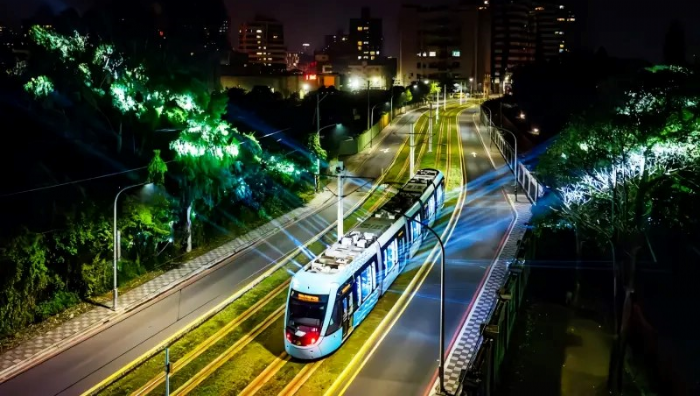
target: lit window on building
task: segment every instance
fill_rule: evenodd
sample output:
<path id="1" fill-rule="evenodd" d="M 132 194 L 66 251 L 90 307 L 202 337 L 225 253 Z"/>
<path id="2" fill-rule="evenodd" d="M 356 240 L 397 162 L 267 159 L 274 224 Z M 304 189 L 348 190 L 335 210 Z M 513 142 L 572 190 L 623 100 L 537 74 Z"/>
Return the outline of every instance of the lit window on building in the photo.
<path id="1" fill-rule="evenodd" d="M 455 57 L 460 57 L 461 55 L 461 51 L 457 50 L 453 50 L 452 52 L 452 56 Z"/>
<path id="2" fill-rule="evenodd" d="M 560 5 L 559 8 L 559 9 L 563 9 L 566 7 L 564 5 Z"/>
<path id="3" fill-rule="evenodd" d="M 357 29 L 358 31 L 362 31 L 364 29 L 360 26 L 358 26 Z"/>
<path id="4" fill-rule="evenodd" d="M 429 54 L 430 57 L 436 57 L 436 52 L 434 51 L 430 51 Z"/>
<path id="5" fill-rule="evenodd" d="M 261 29 L 257 29 L 256 32 L 257 33 L 262 33 L 262 30 Z"/>

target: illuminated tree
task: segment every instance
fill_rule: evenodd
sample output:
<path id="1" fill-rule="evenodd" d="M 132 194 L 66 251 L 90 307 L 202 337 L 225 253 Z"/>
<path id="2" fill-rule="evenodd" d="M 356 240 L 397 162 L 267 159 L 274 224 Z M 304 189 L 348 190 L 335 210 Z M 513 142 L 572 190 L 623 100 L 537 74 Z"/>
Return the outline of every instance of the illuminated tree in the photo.
<path id="1" fill-rule="evenodd" d="M 659 195 L 696 196 L 700 190 L 689 176 L 700 171 L 700 90 L 688 89 L 697 86 L 694 75 L 681 68 L 666 68 L 643 74 L 641 84 L 625 93 L 615 108 L 589 115 L 570 124 L 542 158 L 538 169 L 543 178 L 560 196 L 559 204 L 553 206 L 558 226 L 572 227 L 612 246 L 623 255 L 622 265 L 613 269 L 616 284 L 621 282 L 624 293 L 621 310 L 618 309 L 619 299 L 615 298 L 617 338 L 612 352 L 610 378 L 611 390 L 619 390 L 629 330 L 637 262 L 640 251 L 645 248 L 652 248 L 649 238 L 649 230 L 659 224 L 681 222 L 686 219 L 653 217 L 657 212 Z"/>
<path id="2" fill-rule="evenodd" d="M 431 82 L 430 85 L 430 89 L 429 94 L 432 95 L 436 95 L 440 93 L 441 92 L 441 88 L 437 82 Z"/>
<path id="3" fill-rule="evenodd" d="M 170 144 L 178 164 L 182 210 L 180 224 L 186 227 L 187 250 L 192 249 L 191 228 L 195 206 L 199 203 L 210 209 L 225 199 L 246 197 L 251 186 L 246 182 L 246 171 L 259 166 L 268 156 L 250 135 L 241 134 L 223 119 L 227 97 L 221 92 L 209 93 L 203 84 L 179 72 L 165 70 L 153 74 L 142 64 L 134 64 L 111 44 L 89 38 L 76 32 L 71 35 L 61 35 L 49 29 L 34 25 L 31 30 L 32 37 L 39 46 L 58 57 L 58 63 L 63 69 L 78 76 L 88 102 L 112 125 L 109 114 L 116 110 L 116 133 L 119 153 L 126 121 L 131 130 L 142 129 L 142 139 L 160 128 L 180 133 Z M 49 77 L 41 75 L 29 80 L 24 88 L 36 97 L 42 97 L 62 88 L 53 86 Z M 268 161 L 268 169 L 274 174 L 298 178 L 302 172 L 290 161 Z M 151 165 L 158 167 L 164 165 L 157 152 Z M 154 172 L 161 182 L 164 172 Z"/>
<path id="4" fill-rule="evenodd" d="M 165 181 L 165 175 L 168 170 L 167 164 L 163 161 L 160 155 L 160 150 L 154 150 L 154 155 L 151 161 L 148 166 L 149 181 L 155 184 L 159 185 L 163 185 Z"/>
<path id="5" fill-rule="evenodd" d="M 405 91 L 405 97 L 406 103 L 411 103 L 413 100 L 413 95 L 411 91 L 411 88 L 407 88 Z"/>
<path id="6" fill-rule="evenodd" d="M 47 77 L 42 75 L 31 79 L 24 86 L 25 90 L 30 93 L 36 98 L 39 98 L 47 96 L 54 91 L 54 86 L 51 80 Z"/>

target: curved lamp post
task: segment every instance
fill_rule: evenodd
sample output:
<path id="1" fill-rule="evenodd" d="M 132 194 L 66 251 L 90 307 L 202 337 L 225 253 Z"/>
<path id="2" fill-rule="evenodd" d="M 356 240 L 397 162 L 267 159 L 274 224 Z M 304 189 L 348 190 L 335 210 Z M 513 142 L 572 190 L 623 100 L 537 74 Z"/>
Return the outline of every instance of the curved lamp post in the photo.
<path id="1" fill-rule="evenodd" d="M 424 223 L 410 217 L 404 214 L 401 214 L 408 220 L 419 224 L 424 228 L 431 232 L 435 237 L 439 244 L 441 251 L 440 285 L 440 318 L 439 341 L 439 364 L 438 368 L 439 388 L 440 394 L 446 395 L 448 394 L 445 388 L 444 383 L 445 351 L 444 352 L 445 330 L 445 282 L 446 254 L 444 244 L 438 233 L 431 227 Z"/>
<path id="2" fill-rule="evenodd" d="M 117 275 L 118 269 L 118 261 L 120 257 L 120 240 L 117 228 L 117 214 L 118 216 L 117 207 L 118 199 L 121 193 L 130 189 L 143 186 L 152 185 L 154 184 L 149 182 L 145 182 L 125 187 L 116 194 L 114 202 L 113 217 L 114 215 L 113 232 L 113 271 L 113 305 L 112 309 L 116 312 L 118 305 L 118 279 Z"/>
<path id="3" fill-rule="evenodd" d="M 374 110 L 377 106 L 384 104 L 387 104 L 384 102 L 380 102 L 382 103 L 378 103 L 371 107 L 371 110 L 369 111 L 370 115 L 370 122 L 368 126 L 368 130 L 370 134 L 371 141 L 370 142 L 370 149 L 373 145 L 373 135 L 372 130 L 373 126 Z"/>

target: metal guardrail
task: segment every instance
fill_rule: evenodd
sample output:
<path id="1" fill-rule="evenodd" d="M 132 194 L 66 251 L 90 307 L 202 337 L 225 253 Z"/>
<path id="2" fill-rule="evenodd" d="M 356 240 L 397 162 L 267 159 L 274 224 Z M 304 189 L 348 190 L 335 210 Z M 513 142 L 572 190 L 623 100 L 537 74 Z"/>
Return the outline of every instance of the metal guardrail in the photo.
<path id="1" fill-rule="evenodd" d="M 474 358 L 468 368 L 461 373 L 460 382 L 456 395 L 465 396 L 490 396 L 494 387 L 498 385 L 501 375 L 501 367 L 506 353 L 508 349 L 517 314 L 524 297 L 524 292 L 528 279 L 530 270 L 525 264 L 526 260 L 530 258 L 532 246 L 529 241 L 533 234 L 528 230 L 524 237 L 519 241 L 518 252 L 513 263 L 511 263 L 505 283 L 497 292 L 498 299 L 490 316 L 488 322 L 481 324 L 481 330 L 480 343 Z"/>
<path id="2" fill-rule="evenodd" d="M 496 126 L 493 123 L 485 112 L 482 105 L 480 113 L 482 124 L 489 128 L 489 134 L 491 142 L 496 144 L 509 167 L 517 174 L 517 179 L 518 183 L 529 199 L 533 204 L 537 203 L 538 199 L 544 195 L 544 188 L 542 185 L 525 165 L 517 159 L 513 148 L 505 139 L 501 130 Z"/>

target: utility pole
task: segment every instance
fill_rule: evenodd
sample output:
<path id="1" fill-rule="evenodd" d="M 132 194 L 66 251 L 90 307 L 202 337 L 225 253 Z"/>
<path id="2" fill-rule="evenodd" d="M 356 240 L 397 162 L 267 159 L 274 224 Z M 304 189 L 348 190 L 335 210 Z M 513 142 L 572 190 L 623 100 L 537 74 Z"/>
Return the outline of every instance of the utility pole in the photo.
<path id="1" fill-rule="evenodd" d="M 369 131 L 371 127 L 370 122 L 370 81 L 368 77 L 367 82 L 367 130 Z"/>
<path id="2" fill-rule="evenodd" d="M 446 110 L 447 98 L 447 94 L 446 85 L 444 85 L 443 90 L 443 110 Z"/>
<path id="3" fill-rule="evenodd" d="M 390 102 L 390 123 L 393 122 L 394 115 L 393 112 L 393 85 L 391 89 Z"/>
<path id="4" fill-rule="evenodd" d="M 432 151 L 433 126 L 432 111 L 432 103 L 429 103 L 429 133 L 428 131 L 429 137 L 429 143 L 428 152 L 431 153 Z M 438 111 L 439 109 L 439 104 L 437 107 Z"/>
<path id="5" fill-rule="evenodd" d="M 439 117 L 440 103 L 439 105 L 440 100 L 440 96 L 439 92 L 436 92 L 436 109 L 435 118 L 436 122 L 439 121 Z"/>
<path id="6" fill-rule="evenodd" d="M 165 349 L 165 395 L 168 396 L 170 395 L 170 375 L 171 367 L 169 355 L 169 349 L 167 346 Z"/>
<path id="7" fill-rule="evenodd" d="M 343 181 L 344 171 L 343 162 L 339 161 L 336 169 L 338 178 L 337 195 L 337 238 L 339 242 L 342 238 L 344 233 L 343 226 L 344 217 L 343 208 Z"/>
<path id="8" fill-rule="evenodd" d="M 409 176 L 411 179 L 414 175 L 415 165 L 414 161 L 415 155 L 415 144 L 414 140 L 415 128 L 415 121 L 411 126 L 411 130 L 409 138 L 410 156 L 409 162 L 410 166 L 410 171 Z"/>
<path id="9" fill-rule="evenodd" d="M 320 142 L 320 98 L 318 90 L 316 93 L 317 102 L 316 105 L 316 134 Z M 320 168 L 314 172 L 314 186 L 315 192 L 319 192 L 319 177 L 318 173 L 320 170 Z M 312 156 L 311 160 L 314 161 L 316 153 L 312 152 Z"/>

